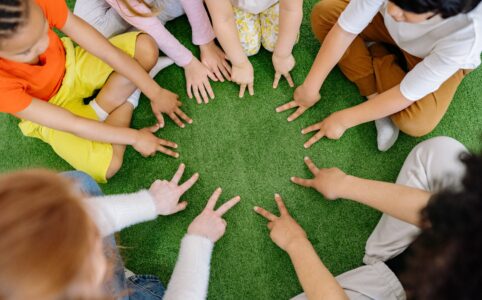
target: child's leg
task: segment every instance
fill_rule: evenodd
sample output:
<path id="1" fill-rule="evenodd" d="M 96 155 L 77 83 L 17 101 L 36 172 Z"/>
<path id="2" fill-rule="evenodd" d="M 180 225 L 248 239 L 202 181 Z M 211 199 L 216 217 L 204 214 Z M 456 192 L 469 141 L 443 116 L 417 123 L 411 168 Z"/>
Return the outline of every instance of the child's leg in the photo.
<path id="1" fill-rule="evenodd" d="M 368 96 L 376 93 L 376 86 L 374 72 L 372 62 L 372 58 L 362 38 L 358 35 L 354 40 L 340 60 L 338 65 L 344 74 L 348 79 L 356 84 L 362 96 Z M 318 39 L 322 43 L 328 33 L 337 22 L 339 17 L 348 4 L 350 0 L 322 0 L 314 6 L 311 15 L 311 22 L 313 31 Z"/>
<path id="2" fill-rule="evenodd" d="M 459 161 L 460 154 L 468 151 L 460 142 L 448 137 L 437 137 L 425 141 L 417 145 L 410 153 L 405 161 L 397 179 L 396 183 L 425 190 L 434 193 L 446 188 L 458 189 L 465 170 L 463 164 Z M 398 255 L 404 251 L 410 244 L 419 232 L 417 227 L 392 217 L 384 213 L 379 222 L 367 241 L 365 249 L 366 253 L 364 259 L 365 264 L 373 264 L 379 261 L 385 261 Z"/>
<path id="3" fill-rule="evenodd" d="M 127 98 L 135 91 L 136 87 L 133 83 L 122 75 L 115 72 L 113 72 L 101 90 L 96 98 L 96 102 L 103 110 L 109 114 L 126 102 Z M 136 42 L 134 58 L 147 72 L 156 64 L 158 56 L 158 48 L 154 40 L 148 34 L 139 34 Z"/>
<path id="4" fill-rule="evenodd" d="M 78 16 L 91 25 L 107 38 L 109 38 L 125 32 L 131 26 L 104 0 L 77 0 L 75 3 L 74 14 Z"/>
<path id="5" fill-rule="evenodd" d="M 391 116 L 391 118 L 395 125 L 402 131 L 408 135 L 416 137 L 419 137 L 427 134 L 434 130 L 445 114 L 458 88 L 464 77 L 469 72 L 465 70 L 459 70 L 442 84 L 436 91 L 415 102 L 404 110 L 401 111 Z M 404 52 L 404 56 L 407 62 L 407 66 L 409 70 L 413 69 L 421 60 L 421 59 Z"/>
<path id="6" fill-rule="evenodd" d="M 269 51 L 273 53 L 278 38 L 279 26 L 279 2 L 261 13 L 260 15 L 261 35 L 261 42 L 264 48 Z"/>
<path id="7" fill-rule="evenodd" d="M 99 93 L 96 99 L 97 103 L 110 115 L 104 122 L 112 125 L 122 127 L 129 127 L 132 116 L 132 113 L 134 108 L 132 104 L 127 102 L 127 98 L 136 90 L 136 86 L 126 78 L 114 71 L 111 75 L 104 86 Z M 134 57 L 147 72 L 157 63 L 158 51 L 157 46 L 152 38 L 146 34 L 140 34 L 137 38 Z M 123 162 L 123 158 L 126 146 L 124 145 L 112 145 L 113 149 L 113 155 L 106 176 L 108 179 L 115 175 L 121 167 Z"/>
<path id="8" fill-rule="evenodd" d="M 259 16 L 244 11 L 233 6 L 233 10 L 239 38 L 244 51 L 247 56 L 254 55 L 258 53 L 261 46 L 261 27 L 260 23 Z"/>

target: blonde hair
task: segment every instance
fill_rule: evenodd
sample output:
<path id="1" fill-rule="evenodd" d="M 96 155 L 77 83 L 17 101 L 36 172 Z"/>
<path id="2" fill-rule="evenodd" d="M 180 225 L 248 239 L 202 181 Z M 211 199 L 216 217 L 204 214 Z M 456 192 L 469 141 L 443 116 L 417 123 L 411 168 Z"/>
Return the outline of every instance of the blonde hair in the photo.
<path id="1" fill-rule="evenodd" d="M 130 0 L 119 0 L 128 10 L 131 13 L 135 16 L 146 17 L 152 17 L 157 16 L 160 12 L 160 8 L 158 5 L 149 3 L 147 1 L 143 0 L 134 0 L 128 1 Z M 150 12 L 148 12 L 144 13 L 137 10 L 131 5 L 131 1 L 136 1 L 137 2 L 142 5 L 146 7 Z"/>
<path id="2" fill-rule="evenodd" d="M 99 232 L 81 202 L 81 194 L 74 189 L 71 181 L 52 172 L 43 170 L 17 172 L 0 177 L 0 300 L 41 299 L 106 299 L 101 287 L 95 287 L 93 283 L 93 249 L 102 242 Z"/>

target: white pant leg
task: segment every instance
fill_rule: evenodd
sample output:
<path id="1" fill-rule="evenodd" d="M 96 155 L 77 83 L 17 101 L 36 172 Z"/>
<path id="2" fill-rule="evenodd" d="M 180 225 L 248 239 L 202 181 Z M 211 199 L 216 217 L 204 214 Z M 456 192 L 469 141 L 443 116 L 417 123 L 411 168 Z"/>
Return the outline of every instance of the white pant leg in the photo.
<path id="1" fill-rule="evenodd" d="M 378 262 L 373 264 L 362 266 L 344 273 L 336 277 L 336 279 L 350 300 L 369 300 L 373 299 L 380 300 L 405 300 L 406 296 L 405 292 L 400 282 L 396 276 L 388 267 L 384 262 Z M 307 300 L 307 296 L 303 293 L 291 299 L 292 300 Z"/>
<path id="2" fill-rule="evenodd" d="M 409 154 L 398 176 L 396 183 L 425 190 L 434 193 L 448 187 L 452 187 L 456 188 L 460 186 L 461 180 L 465 172 L 464 166 L 459 159 L 460 154 L 468 151 L 460 142 L 448 137 L 436 137 L 418 144 Z M 379 222 L 367 241 L 365 249 L 366 253 L 363 261 L 367 264 L 372 264 L 379 261 L 385 261 L 396 256 L 405 250 L 419 232 L 419 229 L 415 226 L 397 219 L 386 214 L 383 214 Z"/>
<path id="3" fill-rule="evenodd" d="M 131 26 L 104 0 L 77 0 L 74 9 L 74 14 L 76 15 L 91 25 L 107 38 L 126 32 Z"/>

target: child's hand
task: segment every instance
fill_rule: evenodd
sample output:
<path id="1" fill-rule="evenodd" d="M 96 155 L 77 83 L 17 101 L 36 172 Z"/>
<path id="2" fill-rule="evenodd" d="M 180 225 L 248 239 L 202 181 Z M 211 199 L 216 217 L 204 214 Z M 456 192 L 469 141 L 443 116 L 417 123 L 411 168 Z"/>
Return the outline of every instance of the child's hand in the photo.
<path id="1" fill-rule="evenodd" d="M 226 58 L 226 54 L 217 46 L 214 41 L 214 40 L 204 45 L 200 45 L 200 52 L 201 62 L 207 67 L 209 71 L 213 73 L 219 81 L 224 82 L 225 78 L 230 81 L 231 79 L 231 68 Z"/>
<path id="2" fill-rule="evenodd" d="M 304 113 L 308 109 L 319 101 L 321 97 L 318 92 L 313 93 L 305 88 L 303 85 L 296 88 L 293 96 L 294 100 L 287 103 L 276 108 L 276 112 L 283 112 L 289 109 L 296 108 L 298 109 L 286 119 L 290 122 L 296 119 Z"/>
<path id="3" fill-rule="evenodd" d="M 161 92 L 157 94 L 155 98 L 151 99 L 151 106 L 152 110 L 158 121 L 160 127 L 163 128 L 165 124 L 164 119 L 162 113 L 166 113 L 179 127 L 184 128 L 185 126 L 179 118 L 180 117 L 186 122 L 190 124 L 192 123 L 192 119 L 190 118 L 179 108 L 182 104 L 178 99 L 178 95 L 167 90 L 161 88 Z"/>
<path id="4" fill-rule="evenodd" d="M 221 217 L 240 201 L 240 197 L 236 196 L 224 204 L 216 210 L 214 210 L 217 201 L 222 191 L 219 187 L 212 195 L 209 200 L 205 208 L 193 221 L 190 225 L 188 229 L 188 234 L 197 235 L 205 237 L 212 241 L 214 243 L 218 240 L 224 235 L 227 224 L 225 220 Z"/>
<path id="5" fill-rule="evenodd" d="M 344 172 L 337 168 L 320 169 L 313 163 L 309 157 L 305 157 L 304 160 L 309 169 L 315 178 L 311 179 L 305 179 L 297 177 L 292 177 L 291 180 L 294 183 L 306 187 L 310 187 L 316 189 L 320 193 L 327 199 L 331 200 L 335 200 L 339 198 L 345 188 L 344 184 L 348 176 Z"/>
<path id="6" fill-rule="evenodd" d="M 179 202 L 181 196 L 195 184 L 199 177 L 199 173 L 196 173 L 189 179 L 180 186 L 179 182 L 182 177 L 185 168 L 185 164 L 181 164 L 174 175 L 171 181 L 163 180 L 157 180 L 150 186 L 149 192 L 154 200 L 157 214 L 166 216 L 169 215 L 174 214 L 185 209 L 187 205 L 186 201 Z"/>
<path id="7" fill-rule="evenodd" d="M 161 152 L 170 156 L 177 158 L 179 157 L 179 154 L 171 150 L 164 147 L 165 146 L 172 148 L 177 148 L 177 144 L 173 142 L 167 140 L 161 139 L 153 134 L 160 128 L 158 123 L 156 125 L 138 130 L 138 133 L 136 141 L 132 146 L 133 146 L 135 150 L 145 157 L 154 156 L 157 152 Z"/>
<path id="8" fill-rule="evenodd" d="M 315 135 L 310 138 L 304 145 L 305 148 L 308 148 L 319 140 L 324 137 L 337 140 L 341 138 L 344 133 L 349 127 L 344 123 L 346 123 L 343 116 L 343 112 L 335 112 L 322 121 L 306 128 L 302 130 L 302 134 L 306 134 L 314 131 L 318 131 Z"/>
<path id="9" fill-rule="evenodd" d="M 276 216 L 270 212 L 260 207 L 254 207 L 255 212 L 256 212 L 265 218 L 269 221 L 267 225 L 270 231 L 270 236 L 274 243 L 282 249 L 287 251 L 290 246 L 294 244 L 295 241 L 302 239 L 307 239 L 307 235 L 301 226 L 292 218 L 282 200 L 280 195 L 276 194 L 275 198 L 278 208 L 280 212 L 280 217 Z"/>
<path id="10" fill-rule="evenodd" d="M 231 77 L 232 81 L 239 85 L 240 85 L 240 91 L 239 96 L 240 98 L 244 97 L 245 91 L 247 87 L 249 92 L 250 96 L 254 95 L 254 73 L 253 68 L 248 59 L 246 62 L 240 65 L 233 65 L 232 68 Z"/>
<path id="11" fill-rule="evenodd" d="M 189 98 L 192 99 L 194 94 L 198 104 L 201 104 L 203 99 L 205 104 L 209 102 L 209 97 L 213 100 L 215 96 L 210 84 L 209 79 L 216 81 L 218 80 L 211 71 L 205 66 L 194 56 L 191 61 L 188 65 L 184 66 L 186 81 L 187 93 Z"/>
<path id="12" fill-rule="evenodd" d="M 273 66 L 275 70 L 275 75 L 273 84 L 273 88 L 277 88 L 282 75 L 283 76 L 284 76 L 288 82 L 288 83 L 290 87 L 294 87 L 294 83 L 291 77 L 290 73 L 294 67 L 296 63 L 296 62 L 292 54 L 289 54 L 291 55 L 285 57 L 281 57 L 273 53 L 272 60 Z"/>

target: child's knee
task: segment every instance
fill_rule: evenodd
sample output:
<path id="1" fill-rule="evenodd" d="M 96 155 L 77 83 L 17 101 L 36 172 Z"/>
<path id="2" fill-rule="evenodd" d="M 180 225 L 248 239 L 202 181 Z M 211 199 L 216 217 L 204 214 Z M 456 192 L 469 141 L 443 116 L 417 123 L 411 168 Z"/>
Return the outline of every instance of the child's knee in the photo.
<path id="1" fill-rule="evenodd" d="M 341 10 L 337 7 L 340 6 L 339 2 L 343 3 L 343 0 L 322 0 L 316 4 L 313 8 L 311 12 L 311 21 L 312 29 L 314 33 L 318 40 L 323 41 L 328 33 L 331 29 L 336 23 L 343 9 Z"/>
<path id="2" fill-rule="evenodd" d="M 119 171 L 123 164 L 123 156 L 117 155 L 114 153 L 110 164 L 108 169 L 106 173 L 106 178 L 109 179 L 111 178 Z"/>
<path id="3" fill-rule="evenodd" d="M 142 33 L 137 36 L 135 53 L 134 57 L 146 70 L 150 70 L 156 63 L 158 59 L 159 55 L 159 50 L 157 45 L 155 41 L 152 37 L 147 34 Z"/>
<path id="4" fill-rule="evenodd" d="M 407 112 L 403 111 L 392 116 L 391 119 L 396 126 L 403 132 L 408 135 L 414 137 L 421 137 L 426 135 L 430 133 L 435 129 L 438 124 L 440 120 L 424 115 L 422 116 L 414 116 Z"/>

